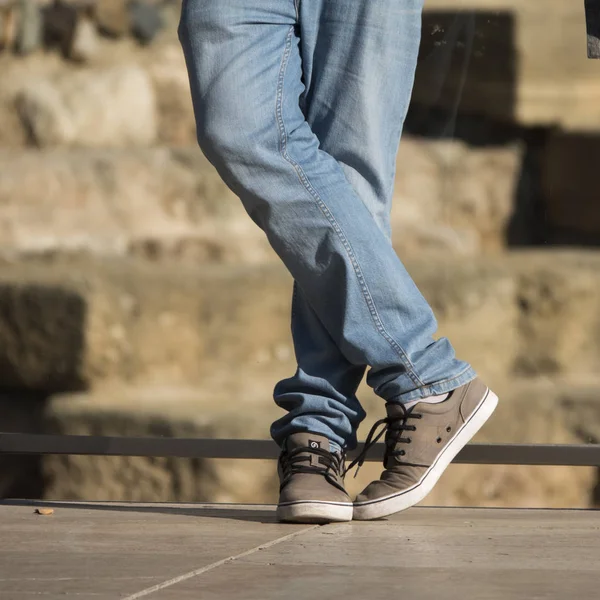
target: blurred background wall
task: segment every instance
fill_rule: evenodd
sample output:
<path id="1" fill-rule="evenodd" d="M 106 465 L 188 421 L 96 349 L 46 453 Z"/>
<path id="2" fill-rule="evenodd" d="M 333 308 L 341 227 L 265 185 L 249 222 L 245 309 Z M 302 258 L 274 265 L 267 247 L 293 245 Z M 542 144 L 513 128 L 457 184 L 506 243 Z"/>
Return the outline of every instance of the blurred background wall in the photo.
<path id="1" fill-rule="evenodd" d="M 104 0 L 68 1 L 0 0 L 0 430 L 73 434 L 195 436 L 267 438 L 270 422 L 280 413 L 271 401 L 273 385 L 296 370 L 289 330 L 291 280 L 260 232 L 197 149 L 187 76 L 176 33 L 180 4 L 175 0 Z M 393 225 L 395 247 L 438 315 L 440 330 L 500 394 L 502 404 L 477 441 L 595 443 L 600 440 L 600 200 L 600 63 L 587 60 L 583 5 L 569 0 L 427 0 L 423 23 L 423 38 L 413 101 L 398 159 Z M 146 500 L 275 501 L 274 462 L 46 456 L 0 458 L 0 497 L 106 500 Z M 599 473 L 594 469 L 482 466 L 451 466 L 427 503 L 514 506 L 590 506 L 600 504 Z M 364 385 L 359 394 L 370 414 L 360 433 L 383 414 L 383 403 Z M 353 492 L 380 472 L 374 464 L 348 483 Z"/>

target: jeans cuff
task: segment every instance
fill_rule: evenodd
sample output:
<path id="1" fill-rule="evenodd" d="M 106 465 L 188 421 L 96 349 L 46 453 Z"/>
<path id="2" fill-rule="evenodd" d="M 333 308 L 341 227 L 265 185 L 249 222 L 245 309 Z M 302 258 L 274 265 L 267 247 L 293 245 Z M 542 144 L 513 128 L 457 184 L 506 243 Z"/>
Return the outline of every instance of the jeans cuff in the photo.
<path id="1" fill-rule="evenodd" d="M 476 378 L 477 374 L 472 367 L 469 367 L 457 375 L 453 377 L 418 388 L 392 398 L 387 401 L 391 403 L 405 403 L 410 401 L 443 394 L 448 393 L 468 383 Z"/>

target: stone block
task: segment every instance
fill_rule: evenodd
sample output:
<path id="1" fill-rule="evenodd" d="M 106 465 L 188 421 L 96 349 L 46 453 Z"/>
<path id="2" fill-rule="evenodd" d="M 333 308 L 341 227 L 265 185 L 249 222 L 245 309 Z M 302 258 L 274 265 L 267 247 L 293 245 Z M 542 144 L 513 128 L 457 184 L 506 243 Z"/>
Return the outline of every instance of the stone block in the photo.
<path id="1" fill-rule="evenodd" d="M 99 49 L 99 44 L 98 35 L 93 21 L 87 17 L 81 17 L 78 21 L 71 43 L 68 56 L 74 61 L 86 63 L 92 61 L 98 55 Z"/>
<path id="2" fill-rule="evenodd" d="M 560 243 L 600 245 L 600 210 L 598 184 L 598 166 L 600 158 L 600 136 L 588 134 L 569 134 L 557 132 L 549 137 L 541 160 L 541 183 L 548 242 Z"/>
<path id="3" fill-rule="evenodd" d="M 35 53 L 31 56 L 15 58 L 7 55 L 2 56 L 0 67 L 2 74 L 2 85 L 0 85 L 0 148 L 20 149 L 28 144 L 28 134 L 16 109 L 15 98 L 23 86 L 34 78 L 54 78 L 57 65 L 63 66 L 61 57 L 54 53 Z"/>
<path id="4" fill-rule="evenodd" d="M 512 372 L 520 347 L 520 335 L 518 326 L 520 314 L 519 308 L 515 300 L 518 294 L 518 281 L 513 270 L 503 260 L 493 261 L 479 261 L 455 259 L 431 262 L 426 260 L 409 261 L 406 266 L 417 285 L 432 307 L 439 324 L 438 335 L 447 337 L 452 343 L 459 357 L 471 363 L 477 371 L 488 378 Z"/>
<path id="5" fill-rule="evenodd" d="M 126 0 L 97 0 L 95 4 L 95 19 L 101 33 L 109 37 L 116 38 L 122 37 L 129 32 L 130 24 L 130 17 Z"/>
<path id="6" fill-rule="evenodd" d="M 22 55 L 27 55 L 37 50 L 41 47 L 43 39 L 43 20 L 40 3 L 35 0 L 21 0 L 19 5 L 20 11 L 20 15 L 18 31 L 15 43 L 15 48 L 18 53 Z"/>
<path id="7" fill-rule="evenodd" d="M 50 267 L 49 263 L 4 265 L 0 270 L 0 378 L 3 388 L 42 391 L 55 391 L 85 388 L 113 381 L 128 382 L 203 382 L 207 386 L 218 385 L 232 393 L 242 395 L 267 377 L 271 387 L 277 378 L 289 375 L 293 357 L 289 332 L 291 281 L 282 269 L 176 269 L 124 261 L 67 261 Z"/>
<path id="8" fill-rule="evenodd" d="M 72 72 L 66 71 L 59 78 L 52 80 L 43 77 L 33 78 L 22 87 L 16 98 L 17 107 L 24 126 L 30 134 L 32 142 L 41 147 L 54 146 L 78 146 L 111 147 L 145 145 L 151 144 L 156 138 L 157 124 L 156 105 L 153 87 L 145 71 L 138 66 L 125 66 L 91 69 Z"/>
<path id="9" fill-rule="evenodd" d="M 18 35 L 18 23 L 19 19 L 18 14 L 17 3 L 11 1 L 3 4 L 0 8 L 0 51 L 5 50 L 12 50 Z"/>
<path id="10" fill-rule="evenodd" d="M 27 138 L 26 133 L 12 103 L 12 97 L 7 93 L 0 90 L 0 147 L 6 147 L 19 148 L 25 146 L 27 142 Z"/>
<path id="11" fill-rule="evenodd" d="M 196 146 L 196 127 L 186 66 L 180 44 L 157 44 L 150 52 L 152 59 L 148 61 L 146 68 L 153 83 L 156 96 L 158 119 L 158 139 L 164 144 L 176 146 Z"/>
<path id="12" fill-rule="evenodd" d="M 457 108 L 466 112 L 529 126 L 555 126 L 574 131 L 597 131 L 600 127 L 600 94 L 596 63 L 586 59 L 584 10 L 582 3 L 569 0 L 547 0 L 543 2 L 525 2 L 518 0 L 432 0 L 426 3 L 421 61 L 421 71 L 417 76 L 414 99 L 423 106 L 442 109 L 449 113 L 448 126 L 452 127 L 452 120 Z"/>
<path id="13" fill-rule="evenodd" d="M 517 325 L 521 346 L 515 366 L 516 370 L 522 373 L 548 374 L 563 373 L 583 375 L 596 372 L 600 353 L 600 257 L 595 253 L 540 252 L 529 256 L 525 253 L 518 255 L 520 259 L 515 271 L 519 277 L 517 301 L 520 313 Z"/>
<path id="14" fill-rule="evenodd" d="M 208 262 L 258 264 L 277 260 L 263 233 L 246 214 L 240 202 L 226 187 L 198 149 L 176 150 L 159 148 L 144 150 L 64 150 L 16 152 L 0 150 L 0 214 L 0 255 L 9 256 L 83 253 L 104 256 L 134 255 L 154 261 L 173 260 L 195 264 Z"/>
<path id="15" fill-rule="evenodd" d="M 58 49 L 62 54 L 64 58 L 69 57 L 70 51 L 77 28 L 80 15 L 78 8 L 74 3 L 61 0 L 54 0 L 54 2 L 47 3 L 42 10 L 43 24 L 42 25 L 44 46 L 48 49 Z"/>
<path id="16" fill-rule="evenodd" d="M 130 27 L 132 35 L 142 44 L 147 44 L 151 43 L 164 26 L 159 3 L 137 0 L 131 0 L 128 5 L 131 26 Z"/>
<path id="17" fill-rule="evenodd" d="M 504 5 L 502 10 L 484 10 L 484 2 L 476 2 L 474 6 L 463 7 L 460 2 L 434 2 L 427 4 L 423 17 L 423 32 L 412 102 L 420 120 L 428 119 L 427 110 L 441 108 L 450 112 L 446 125 L 446 135 L 452 134 L 452 124 L 456 113 L 493 115 L 495 119 L 507 122 L 515 121 L 516 113 L 516 96 L 518 84 L 518 58 L 515 38 L 522 16 Z"/>
<path id="18" fill-rule="evenodd" d="M 522 148 L 517 145 L 502 145 L 483 148 L 473 147 L 459 141 L 433 141 L 407 137 L 401 143 L 397 161 L 396 188 L 391 212 L 393 243 L 401 258 L 430 251 L 447 254 L 468 255 L 497 252 L 505 248 L 509 223 L 515 208 L 515 200 L 523 156 Z"/>
<path id="19" fill-rule="evenodd" d="M 70 389 L 80 388 L 83 382 L 80 370 L 82 355 L 84 351 L 85 303 L 79 294 L 67 286 L 45 285 L 41 282 L 19 281 L 18 276 L 12 281 L 4 280 L 0 285 L 0 338 L 5 346 L 0 353 L 0 378 L 2 389 L 44 390 L 63 389 L 67 381 Z"/>

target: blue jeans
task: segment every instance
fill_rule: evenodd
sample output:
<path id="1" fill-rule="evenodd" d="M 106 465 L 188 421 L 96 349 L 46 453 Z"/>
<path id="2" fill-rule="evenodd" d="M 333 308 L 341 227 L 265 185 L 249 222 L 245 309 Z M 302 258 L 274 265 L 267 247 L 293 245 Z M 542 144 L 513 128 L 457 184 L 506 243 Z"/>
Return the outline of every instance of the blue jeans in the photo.
<path id="1" fill-rule="evenodd" d="M 356 429 L 365 415 L 355 393 L 368 366 L 367 382 L 385 401 L 404 402 L 453 390 L 476 377 L 470 365 L 458 360 L 448 339 L 433 339 L 437 326 L 434 315 L 391 246 L 389 218 L 398 145 L 411 94 L 419 43 L 423 0 L 184 0 L 179 31 L 189 73 L 200 147 L 229 187 L 239 196 L 249 216 L 260 227 L 294 279 L 291 326 L 298 367 L 295 375 L 275 385 L 274 400 L 288 413 L 272 425 L 271 434 L 280 445 L 293 432 L 308 431 L 321 434 L 345 448 L 356 445 Z"/>

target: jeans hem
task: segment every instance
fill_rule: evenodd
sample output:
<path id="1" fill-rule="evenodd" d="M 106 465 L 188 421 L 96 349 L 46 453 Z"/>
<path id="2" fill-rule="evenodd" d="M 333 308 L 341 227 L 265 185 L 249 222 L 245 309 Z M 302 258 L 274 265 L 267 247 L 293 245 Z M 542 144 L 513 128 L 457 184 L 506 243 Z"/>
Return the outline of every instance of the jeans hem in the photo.
<path id="1" fill-rule="evenodd" d="M 398 395 L 388 400 L 389 403 L 403 403 L 432 396 L 448 393 L 470 382 L 476 378 L 477 374 L 472 367 L 469 367 L 456 376 L 428 385 L 419 388 L 406 393 Z"/>

